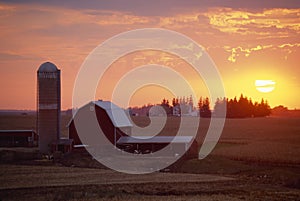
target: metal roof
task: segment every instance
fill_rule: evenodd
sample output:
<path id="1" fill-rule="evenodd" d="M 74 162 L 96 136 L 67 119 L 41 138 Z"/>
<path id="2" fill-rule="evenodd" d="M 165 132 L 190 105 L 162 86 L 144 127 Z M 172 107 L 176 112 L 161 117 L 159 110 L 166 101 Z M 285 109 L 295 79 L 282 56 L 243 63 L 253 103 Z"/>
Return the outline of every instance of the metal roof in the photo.
<path id="1" fill-rule="evenodd" d="M 58 71 L 58 68 L 53 63 L 49 62 L 46 62 L 44 63 L 39 67 L 38 72 L 54 72 Z"/>
<path id="2" fill-rule="evenodd" d="M 115 127 L 119 128 L 124 127 L 132 127 L 131 121 L 129 119 L 124 110 L 115 104 L 109 101 L 105 101 L 99 100 L 97 101 L 93 101 L 82 107 L 84 107 L 90 104 L 93 104 L 105 110 L 105 111 L 109 117 Z M 67 127 L 70 126 L 71 122 L 72 122 L 73 118 L 72 118 L 67 125 Z M 77 115 L 77 112 L 74 114 Z"/>
<path id="3" fill-rule="evenodd" d="M 191 143 L 193 139 L 193 136 L 156 136 L 149 138 L 150 137 L 140 136 L 131 137 L 129 136 L 122 136 L 117 142 L 117 144 L 127 144 L 125 143 L 133 144 L 138 143 L 136 144 L 151 143 L 159 143 L 163 144 L 168 143 Z"/>
<path id="4" fill-rule="evenodd" d="M 5 137 L 12 136 L 16 136 L 31 137 L 37 135 L 37 133 L 33 130 L 0 130 L 0 136 Z"/>
<path id="5" fill-rule="evenodd" d="M 101 100 L 97 101 L 93 101 L 94 104 L 100 107 L 105 110 L 112 122 L 115 127 L 132 127 L 132 125 L 128 117 L 123 109 L 113 103 L 109 101 L 104 101 Z"/>
<path id="6" fill-rule="evenodd" d="M 97 100 L 99 101 L 92 101 L 94 104 L 106 110 L 118 109 L 122 109 L 120 107 L 113 103 L 109 101 Z"/>

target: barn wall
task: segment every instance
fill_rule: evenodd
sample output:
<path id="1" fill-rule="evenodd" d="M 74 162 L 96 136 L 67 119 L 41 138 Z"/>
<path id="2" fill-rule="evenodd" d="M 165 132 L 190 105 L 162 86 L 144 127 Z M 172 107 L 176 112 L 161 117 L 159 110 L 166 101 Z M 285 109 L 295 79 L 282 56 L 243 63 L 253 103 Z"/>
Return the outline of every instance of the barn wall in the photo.
<path id="1" fill-rule="evenodd" d="M 113 144 L 114 144 L 114 130 L 115 128 L 112 122 L 107 114 L 105 110 L 99 107 L 96 107 L 96 114 L 98 121 L 99 124 L 107 139 Z"/>
<path id="2" fill-rule="evenodd" d="M 77 131 L 74 124 L 74 123 L 73 119 L 70 124 L 68 130 L 69 128 L 69 138 L 72 139 L 73 139 L 74 145 L 78 145 L 82 144 L 82 143 L 77 133 Z"/>

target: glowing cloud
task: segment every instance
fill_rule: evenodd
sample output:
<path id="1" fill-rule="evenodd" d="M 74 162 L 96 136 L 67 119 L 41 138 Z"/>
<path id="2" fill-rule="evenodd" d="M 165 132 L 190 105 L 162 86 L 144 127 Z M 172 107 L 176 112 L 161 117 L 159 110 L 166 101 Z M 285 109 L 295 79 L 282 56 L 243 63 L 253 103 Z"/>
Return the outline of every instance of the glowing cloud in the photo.
<path id="1" fill-rule="evenodd" d="M 272 28 L 278 29 L 278 33 L 272 33 L 278 35 L 283 35 L 287 36 L 291 31 L 296 31 L 298 34 L 300 30 L 299 18 L 298 14 L 300 11 L 300 9 L 271 9 L 265 10 L 261 12 L 254 12 L 246 11 L 234 10 L 230 8 L 219 8 L 217 9 L 213 9 L 205 14 L 210 20 L 210 24 L 217 29 L 223 32 L 230 33 L 235 33 L 243 35 L 253 34 L 258 35 L 269 35 Z M 282 31 L 283 28 L 286 31 Z"/>

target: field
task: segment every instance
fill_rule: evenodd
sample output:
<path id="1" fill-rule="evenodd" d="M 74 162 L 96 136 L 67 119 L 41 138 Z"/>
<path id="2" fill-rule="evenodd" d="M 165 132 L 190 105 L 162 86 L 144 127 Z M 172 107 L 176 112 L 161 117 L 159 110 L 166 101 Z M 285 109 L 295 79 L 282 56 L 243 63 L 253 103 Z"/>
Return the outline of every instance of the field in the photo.
<path id="1" fill-rule="evenodd" d="M 73 153 L 60 160 L 52 161 L 45 159 L 32 160 L 32 159 L 8 161 L 3 161 L 3 155 L 13 152 L 34 152 L 34 150 L 1 148 L 0 181 L 0 200 L 113 200 L 166 200 L 287 200 L 300 200 L 300 118 L 253 118 L 251 119 L 227 119 L 220 141 L 210 155 L 202 160 L 192 159 L 184 162 L 175 169 L 167 173 L 159 172 L 143 175 L 131 175 L 112 171 L 99 164 L 85 153 Z M 0 116 L 0 129 L 35 129 L 35 115 L 5 115 Z M 162 130 L 163 134 L 173 134 L 178 128 L 180 118 L 170 117 L 167 122 L 167 126 Z M 199 143 L 203 140 L 210 122 L 208 119 L 201 119 L 198 138 Z M 135 117 L 134 122 L 141 126 L 147 126 L 150 122 L 148 118 Z M 67 130 L 64 126 L 70 117 L 63 116 L 63 135 L 67 136 Z M 195 126 L 191 117 L 187 128 Z M 153 119 L 153 124 L 158 123 L 160 119 Z"/>

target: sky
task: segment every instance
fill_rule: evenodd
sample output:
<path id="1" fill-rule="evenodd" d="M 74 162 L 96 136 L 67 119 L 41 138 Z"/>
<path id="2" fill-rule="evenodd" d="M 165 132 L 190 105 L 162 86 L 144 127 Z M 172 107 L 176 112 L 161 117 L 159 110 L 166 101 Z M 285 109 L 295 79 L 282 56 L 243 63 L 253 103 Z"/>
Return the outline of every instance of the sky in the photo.
<path id="1" fill-rule="evenodd" d="M 222 0 L 210 1 L 187 0 L 145 1 L 137 0 L 85 1 L 81 0 L 67 1 L 41 1 L 31 0 L 27 1 L 0 1 L 0 77 L 0 95 L 0 109 L 36 109 L 36 71 L 41 64 L 47 61 L 53 62 L 61 70 L 62 90 L 62 109 L 72 108 L 72 97 L 75 80 L 82 64 L 91 51 L 104 41 L 116 35 L 126 31 L 145 28 L 162 28 L 178 32 L 185 35 L 201 45 L 210 56 L 217 67 L 224 84 L 226 96 L 230 98 L 239 97 L 241 93 L 251 98 L 255 101 L 259 101 L 263 98 L 267 100 L 271 106 L 284 105 L 291 109 L 300 108 L 300 69 L 299 65 L 300 47 L 300 1 L 294 0 L 263 1 L 259 0 L 247 1 L 236 1 Z M 189 80 L 195 89 L 197 97 L 210 95 L 201 77 L 197 76 L 186 63 L 173 55 L 156 51 L 143 51 L 129 54 L 124 56 L 111 65 L 104 78 L 99 82 L 99 86 L 103 85 L 105 90 L 97 90 L 95 98 L 109 100 L 113 89 L 118 80 L 127 72 L 136 67 L 147 64 L 158 64 L 168 66 L 174 69 Z M 143 86 L 133 94 L 129 102 L 130 106 L 159 102 L 164 97 L 169 99 L 175 96 L 166 89 L 156 86 Z M 256 80 L 271 80 L 266 87 L 273 90 L 266 93 L 258 90 L 261 86 L 255 86 Z M 133 81 L 142 79 L 140 75 L 130 79 Z M 171 84 L 176 84 L 172 78 L 167 78 Z M 183 92 L 178 96 L 190 96 Z"/>

